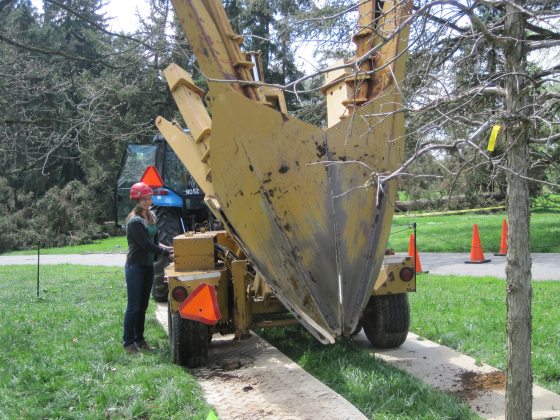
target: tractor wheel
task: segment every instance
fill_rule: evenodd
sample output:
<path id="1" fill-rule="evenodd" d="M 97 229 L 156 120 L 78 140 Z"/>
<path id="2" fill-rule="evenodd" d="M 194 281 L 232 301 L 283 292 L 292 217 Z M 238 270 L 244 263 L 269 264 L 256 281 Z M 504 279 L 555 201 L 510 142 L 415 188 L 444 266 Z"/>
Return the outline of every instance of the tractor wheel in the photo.
<path id="1" fill-rule="evenodd" d="M 157 218 L 158 238 L 161 243 L 171 246 L 173 243 L 173 238 L 182 233 L 179 212 L 177 208 L 171 207 L 163 207 L 155 206 L 154 208 Z M 154 263 L 154 278 L 152 288 L 152 296 L 156 302 L 166 302 L 168 298 L 168 286 L 164 281 L 164 270 L 170 263 L 167 257 L 159 256 Z"/>
<path id="2" fill-rule="evenodd" d="M 400 346 L 406 339 L 409 330 L 410 316 L 410 312 L 407 294 L 400 294 L 376 296 L 371 297 L 364 311 L 362 322 L 363 328 L 366 336 L 373 346 L 379 348 L 392 348 Z"/>
<path id="3" fill-rule="evenodd" d="M 189 320 L 181 318 L 178 312 L 172 313 L 169 303 L 168 306 L 168 325 L 170 349 L 171 358 L 173 363 L 192 368 L 196 368 L 205 365 L 208 357 L 209 331 L 208 326 L 196 321 Z"/>

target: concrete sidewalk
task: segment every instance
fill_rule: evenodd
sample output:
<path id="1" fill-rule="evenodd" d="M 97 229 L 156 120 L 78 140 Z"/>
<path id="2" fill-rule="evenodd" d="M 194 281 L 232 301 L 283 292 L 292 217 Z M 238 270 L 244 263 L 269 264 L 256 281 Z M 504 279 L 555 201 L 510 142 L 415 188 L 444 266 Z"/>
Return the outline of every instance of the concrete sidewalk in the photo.
<path id="1" fill-rule="evenodd" d="M 220 419 L 224 420 L 255 419 L 310 420 L 317 419 L 363 420 L 367 419 L 360 411 L 344 398 L 314 377 L 266 341 L 253 333 L 249 339 L 236 341 L 233 334 L 223 336 L 215 334 L 210 345 L 208 362 L 206 366 L 191 370 L 202 388 L 207 402 L 214 406 Z M 168 331 L 168 305 L 159 303 L 156 308 L 156 317 L 164 329 Z"/>
<path id="2" fill-rule="evenodd" d="M 494 419 L 505 419 L 505 390 L 506 378 L 505 373 L 489 365 L 480 363 L 473 358 L 409 332 L 406 342 L 398 348 L 392 349 L 376 349 L 372 347 L 362 330 L 354 339 L 355 343 L 369 350 L 371 354 L 419 379 L 425 383 L 444 392 L 455 395 L 469 405 L 471 409 L 483 418 Z M 560 396 L 537 385 L 533 385 L 533 404 L 532 419 L 545 419 L 560 418 Z"/>

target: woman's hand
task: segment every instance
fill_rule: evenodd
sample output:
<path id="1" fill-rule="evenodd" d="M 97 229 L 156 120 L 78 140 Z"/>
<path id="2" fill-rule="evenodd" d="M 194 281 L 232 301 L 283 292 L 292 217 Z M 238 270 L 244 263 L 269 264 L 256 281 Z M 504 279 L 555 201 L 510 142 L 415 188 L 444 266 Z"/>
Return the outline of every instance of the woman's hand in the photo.
<path id="1" fill-rule="evenodd" d="M 174 260 L 174 250 L 172 246 L 168 246 L 161 243 L 159 243 L 159 246 L 166 251 L 170 252 L 169 253 L 166 257 L 170 262 L 173 262 Z"/>

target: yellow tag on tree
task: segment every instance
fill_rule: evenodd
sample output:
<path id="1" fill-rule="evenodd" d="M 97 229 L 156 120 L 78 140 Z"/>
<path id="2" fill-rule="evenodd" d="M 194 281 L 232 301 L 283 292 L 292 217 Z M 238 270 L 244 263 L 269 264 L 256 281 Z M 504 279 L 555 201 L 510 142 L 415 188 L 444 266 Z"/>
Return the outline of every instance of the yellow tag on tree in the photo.
<path id="1" fill-rule="evenodd" d="M 494 125 L 491 132 L 488 144 L 487 150 L 491 152 L 494 151 L 496 139 L 501 129 L 501 125 Z"/>

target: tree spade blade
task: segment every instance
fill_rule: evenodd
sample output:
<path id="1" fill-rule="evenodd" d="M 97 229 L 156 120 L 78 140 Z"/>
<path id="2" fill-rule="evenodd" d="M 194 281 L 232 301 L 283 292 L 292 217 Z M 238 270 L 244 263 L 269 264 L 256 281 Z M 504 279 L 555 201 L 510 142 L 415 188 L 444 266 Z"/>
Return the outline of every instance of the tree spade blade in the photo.
<path id="1" fill-rule="evenodd" d="M 257 269 L 285 305 L 322 342 L 333 342 L 335 337 L 350 334 L 357 323 L 381 265 L 390 224 L 387 203 L 395 188 L 386 184 L 383 194 L 378 194 L 376 186 L 371 183 L 372 175 L 370 165 L 377 165 L 383 170 L 389 168 L 394 145 L 386 146 L 394 130 L 395 119 L 389 117 L 372 127 L 363 121 L 359 124 L 343 123 L 326 131 L 273 110 L 233 92 L 224 92 L 212 97 L 212 131 L 213 151 L 210 158 L 216 197 L 232 232 L 240 242 Z M 364 112 L 376 110 L 376 104 L 364 108 Z"/>
<path id="2" fill-rule="evenodd" d="M 217 96 L 212 103 L 213 123 L 212 127 L 213 145 L 211 160 L 216 197 L 233 231 L 259 272 L 267 281 L 280 300 L 323 342 L 332 342 L 340 332 L 340 315 L 338 285 L 331 280 L 336 267 L 332 202 L 326 167 L 319 165 L 310 167 L 309 163 L 318 161 L 318 150 L 323 150 L 325 139 L 323 130 L 277 112 L 237 94 L 224 93 Z"/>

